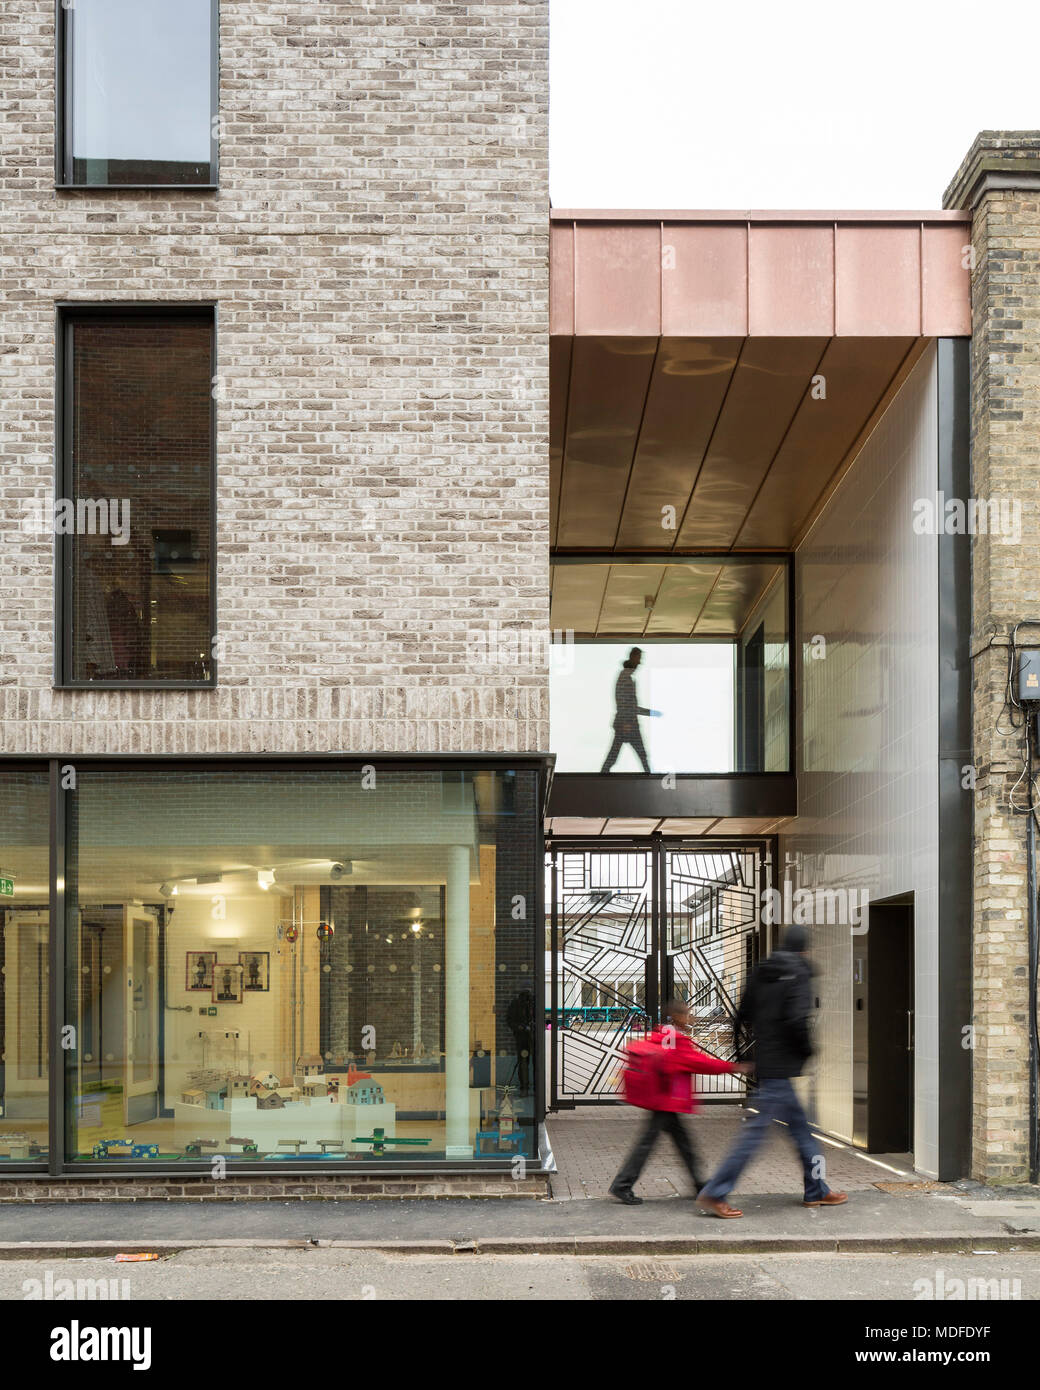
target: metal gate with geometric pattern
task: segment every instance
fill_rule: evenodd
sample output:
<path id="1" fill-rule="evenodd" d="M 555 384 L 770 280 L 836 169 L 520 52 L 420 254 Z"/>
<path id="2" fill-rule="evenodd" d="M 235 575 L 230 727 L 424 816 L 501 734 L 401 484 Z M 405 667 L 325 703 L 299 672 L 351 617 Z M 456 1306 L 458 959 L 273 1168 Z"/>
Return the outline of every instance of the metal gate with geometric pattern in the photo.
<path id="1" fill-rule="evenodd" d="M 699 1046 L 716 1056 L 735 1061 L 733 1022 L 747 973 L 762 948 L 759 905 L 770 862 L 764 843 L 661 842 L 586 845 L 556 841 L 548 846 L 546 860 L 549 1108 L 618 1099 L 625 1051 L 633 1036 L 642 1036 L 656 1022 L 661 1005 L 668 997 L 680 996 L 690 1003 L 693 1035 Z M 697 1091 L 703 1096 L 738 1099 L 745 1093 L 743 1080 L 727 1076 L 700 1076 Z"/>

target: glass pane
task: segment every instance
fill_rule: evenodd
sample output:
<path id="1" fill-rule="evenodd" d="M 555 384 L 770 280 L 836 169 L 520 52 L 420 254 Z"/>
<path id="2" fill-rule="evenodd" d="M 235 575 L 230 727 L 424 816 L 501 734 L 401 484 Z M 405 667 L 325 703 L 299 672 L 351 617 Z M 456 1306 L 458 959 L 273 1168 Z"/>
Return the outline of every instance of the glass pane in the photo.
<path id="1" fill-rule="evenodd" d="M 76 681 L 203 681 L 209 677 L 212 643 L 210 596 L 211 536 L 211 382 L 212 318 L 208 317 L 83 317 L 72 322 L 71 498 L 56 507 L 56 529 L 73 536 L 72 657 L 70 675 Z"/>
<path id="2" fill-rule="evenodd" d="M 69 1157 L 75 1161 L 236 1159 L 265 1162 L 500 1158 L 534 1154 L 534 877 L 538 788 L 534 771 L 468 773 L 387 769 L 209 771 L 166 767 L 155 771 L 82 769 L 70 813 L 67 877 L 68 1003 L 81 1046 L 66 1059 Z"/>
<path id="3" fill-rule="evenodd" d="M 48 963 L 49 855 L 48 778 L 46 772 L 0 769 L 0 950 L 0 1030 L 3 1050 L 0 1056 L 0 1165 L 44 1160 L 47 1154 L 49 1053 L 47 1031 L 49 968 Z"/>
<path id="4" fill-rule="evenodd" d="M 789 657 L 786 568 L 771 562 L 698 562 L 689 564 L 634 565 L 582 564 L 555 567 L 553 581 L 554 644 L 550 647 L 550 745 L 557 758 L 555 772 L 685 774 L 781 772 L 789 770 Z"/>
<path id="5" fill-rule="evenodd" d="M 67 10 L 68 55 L 66 100 L 71 125 L 68 180 L 76 185 L 203 184 L 211 183 L 212 64 L 212 0 L 77 0 Z"/>

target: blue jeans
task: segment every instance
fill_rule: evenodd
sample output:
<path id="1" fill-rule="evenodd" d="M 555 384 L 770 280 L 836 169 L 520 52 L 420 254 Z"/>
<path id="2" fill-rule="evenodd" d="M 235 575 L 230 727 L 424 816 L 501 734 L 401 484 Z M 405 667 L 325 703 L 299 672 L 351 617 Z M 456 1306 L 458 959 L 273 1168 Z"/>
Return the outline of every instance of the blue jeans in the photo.
<path id="1" fill-rule="evenodd" d="M 757 1111 L 743 1122 L 740 1135 L 716 1172 L 699 1194 L 716 1201 L 725 1199 L 736 1184 L 740 1175 L 763 1141 L 773 1120 L 785 1121 L 802 1160 L 805 1201 L 817 1200 L 831 1191 L 823 1179 L 824 1163 L 820 1143 L 813 1138 L 805 1113 L 790 1079 L 778 1078 L 761 1080 L 754 1097 Z"/>

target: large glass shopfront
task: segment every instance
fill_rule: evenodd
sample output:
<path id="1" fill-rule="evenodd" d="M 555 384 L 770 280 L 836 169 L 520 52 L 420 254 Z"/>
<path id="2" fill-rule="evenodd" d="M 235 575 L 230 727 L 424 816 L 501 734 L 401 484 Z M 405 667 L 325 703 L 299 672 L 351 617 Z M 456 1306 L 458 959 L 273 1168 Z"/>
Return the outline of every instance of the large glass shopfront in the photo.
<path id="1" fill-rule="evenodd" d="M 24 1164 L 40 1166 L 47 1162 L 50 1052 L 48 1026 L 50 974 L 49 935 L 50 909 L 48 772 L 45 766 L 8 765 L 0 769 L 0 940 L 3 946 L 0 967 L 0 1167 Z"/>
<path id="2" fill-rule="evenodd" d="M 18 771 L 0 766 L 0 878 L 13 879 L 13 898 L 0 897 L 4 928 L 4 1113 L 0 1121 L 0 1161 L 72 1170 L 193 1164 L 286 1165 L 513 1163 L 537 1158 L 541 983 L 536 951 L 545 768 L 532 760 L 445 763 L 84 761 L 54 766 L 50 797 L 47 766 Z M 65 930 L 50 941 L 49 822 L 53 825 L 55 913 Z M 48 972 L 64 980 L 64 1000 L 48 1026 Z M 59 1096 L 47 1125 L 47 1094 Z"/>

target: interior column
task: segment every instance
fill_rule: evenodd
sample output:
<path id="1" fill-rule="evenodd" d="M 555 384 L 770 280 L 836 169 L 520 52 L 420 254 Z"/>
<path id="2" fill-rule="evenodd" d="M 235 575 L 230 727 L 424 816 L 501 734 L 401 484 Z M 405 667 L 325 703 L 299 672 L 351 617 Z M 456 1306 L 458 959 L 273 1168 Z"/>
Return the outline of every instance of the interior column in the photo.
<path id="1" fill-rule="evenodd" d="M 467 845 L 448 846 L 446 890 L 445 995 L 445 1081 L 446 1159 L 471 1159 L 473 1155 L 469 1110 L 470 1021 L 469 1016 L 470 972 L 469 954 L 470 934 L 470 851 Z"/>

